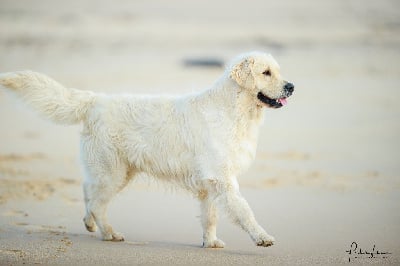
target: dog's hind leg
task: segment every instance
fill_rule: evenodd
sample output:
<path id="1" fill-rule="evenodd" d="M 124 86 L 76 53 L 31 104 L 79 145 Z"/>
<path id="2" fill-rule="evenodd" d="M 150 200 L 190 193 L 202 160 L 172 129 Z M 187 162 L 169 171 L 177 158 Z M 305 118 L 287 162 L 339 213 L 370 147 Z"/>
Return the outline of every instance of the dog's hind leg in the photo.
<path id="1" fill-rule="evenodd" d="M 86 208 L 86 214 L 83 220 L 88 231 L 92 232 L 96 230 L 96 224 L 99 227 L 103 240 L 112 241 L 123 241 L 124 237 L 120 234 L 114 231 L 112 227 L 109 223 L 106 214 L 108 206 L 111 200 L 118 192 L 124 188 L 131 178 L 132 177 L 115 173 L 106 176 L 98 177 L 94 180 L 89 178 L 84 182 L 84 189 Z"/>
<path id="2" fill-rule="evenodd" d="M 86 192 L 87 203 L 86 210 L 87 208 L 86 215 L 84 221 L 87 229 L 90 231 L 95 229 L 95 223 L 99 227 L 103 240 L 114 241 L 123 241 L 124 239 L 122 235 L 114 231 L 112 227 L 109 223 L 106 215 L 108 204 L 118 191 L 114 188 L 98 182 L 93 183 L 85 183 L 84 188 Z"/>
<path id="3" fill-rule="evenodd" d="M 86 214 L 83 220 L 86 228 L 89 232 L 93 232 L 97 231 L 97 226 L 95 222 L 94 218 L 89 208 L 89 204 L 91 196 L 90 195 L 91 190 L 89 187 L 90 185 L 91 184 L 85 181 L 84 185 L 83 183 L 84 199 L 86 210 Z"/>
<path id="4" fill-rule="evenodd" d="M 83 220 L 86 228 L 89 232 L 93 232 L 97 231 L 97 227 L 94 215 L 92 210 L 94 202 L 101 205 L 100 199 L 98 199 L 98 194 L 102 195 L 105 208 L 107 207 L 108 203 L 114 195 L 124 188 L 129 182 L 129 181 L 133 179 L 134 175 L 133 170 L 127 173 L 126 177 L 119 182 L 120 185 L 113 190 L 111 186 L 108 192 L 107 189 L 102 188 L 101 184 L 96 184 L 90 177 L 86 179 L 83 185 L 84 196 L 84 200 L 86 209 L 86 214 Z"/>
<path id="5" fill-rule="evenodd" d="M 135 174 L 134 168 L 130 166 L 125 162 L 119 159 L 118 154 L 115 150 L 109 147 L 105 147 L 98 145 L 94 146 L 91 141 L 82 142 L 82 154 L 83 164 L 85 168 L 86 175 L 83 187 L 86 209 L 86 214 L 83 220 L 88 231 L 94 232 L 97 226 L 101 233 L 103 240 L 114 241 L 124 241 L 123 235 L 115 232 L 109 223 L 106 214 L 109 203 L 114 196 L 125 187 Z"/>

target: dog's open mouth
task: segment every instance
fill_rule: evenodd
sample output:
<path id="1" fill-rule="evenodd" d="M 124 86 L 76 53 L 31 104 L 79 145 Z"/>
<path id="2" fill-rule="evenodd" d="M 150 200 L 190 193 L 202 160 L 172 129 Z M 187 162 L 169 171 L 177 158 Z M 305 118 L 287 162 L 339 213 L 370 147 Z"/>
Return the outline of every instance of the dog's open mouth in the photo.
<path id="1" fill-rule="evenodd" d="M 279 108 L 287 104 L 287 98 L 285 97 L 277 99 L 272 99 L 268 97 L 264 94 L 261 92 L 260 91 L 257 95 L 257 98 L 262 102 L 268 106 L 274 108 Z"/>

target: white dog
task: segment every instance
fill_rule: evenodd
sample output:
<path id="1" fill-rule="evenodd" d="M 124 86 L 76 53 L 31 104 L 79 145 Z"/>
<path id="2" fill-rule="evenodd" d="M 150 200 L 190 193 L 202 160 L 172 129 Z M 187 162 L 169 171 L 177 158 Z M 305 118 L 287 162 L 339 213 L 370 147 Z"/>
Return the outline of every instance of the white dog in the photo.
<path id="1" fill-rule="evenodd" d="M 217 210 L 216 205 L 221 206 L 234 222 L 247 232 L 257 246 L 271 246 L 275 240 L 257 222 L 246 200 L 241 196 L 236 178 L 248 168 L 255 157 L 259 127 L 263 120 L 263 107 L 279 108 L 287 103 L 286 98 L 293 94 L 294 86 L 281 78 L 278 65 L 271 55 L 260 53 L 249 53 L 235 59 L 218 81 L 208 90 L 179 97 L 122 95 L 106 95 L 64 87 L 55 81 L 44 75 L 29 71 L 6 73 L 0 75 L 0 84 L 18 95 L 34 109 L 47 118 L 57 123 L 68 124 L 83 123 L 83 129 L 81 135 L 81 156 L 85 171 L 84 190 L 86 209 L 84 220 L 87 230 L 92 232 L 99 228 L 104 240 L 123 241 L 123 236 L 115 232 L 107 220 L 106 212 L 109 201 L 139 173 L 146 173 L 159 179 L 169 181 L 193 193 L 201 201 L 201 219 L 203 230 L 203 246 L 207 248 L 223 248 L 225 243 L 216 237 Z"/>

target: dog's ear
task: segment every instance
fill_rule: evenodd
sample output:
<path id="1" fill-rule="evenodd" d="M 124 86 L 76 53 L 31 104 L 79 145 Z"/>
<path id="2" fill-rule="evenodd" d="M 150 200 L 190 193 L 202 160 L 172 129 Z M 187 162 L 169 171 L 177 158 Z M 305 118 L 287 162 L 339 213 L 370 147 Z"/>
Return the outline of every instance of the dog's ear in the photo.
<path id="1" fill-rule="evenodd" d="M 241 87 L 250 89 L 254 89 L 255 85 L 254 78 L 252 70 L 254 63 L 254 58 L 250 57 L 247 57 L 242 60 L 231 68 L 230 77 L 238 83 Z"/>

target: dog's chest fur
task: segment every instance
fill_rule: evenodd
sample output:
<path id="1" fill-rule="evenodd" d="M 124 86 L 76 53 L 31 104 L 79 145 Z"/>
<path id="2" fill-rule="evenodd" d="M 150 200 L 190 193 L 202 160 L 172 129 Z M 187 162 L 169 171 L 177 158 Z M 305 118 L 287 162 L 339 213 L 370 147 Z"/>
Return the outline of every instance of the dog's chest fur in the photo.
<path id="1" fill-rule="evenodd" d="M 248 99 L 245 94 L 240 96 L 228 99 L 228 103 L 217 105 L 212 104 L 211 106 L 203 105 L 202 114 L 205 120 L 205 124 L 202 130 L 208 132 L 208 141 L 206 149 L 203 154 L 212 160 L 207 165 L 209 171 L 214 171 L 223 176 L 238 176 L 248 169 L 256 154 L 258 136 L 259 128 L 263 119 L 263 110 L 255 105 L 253 101 Z"/>

